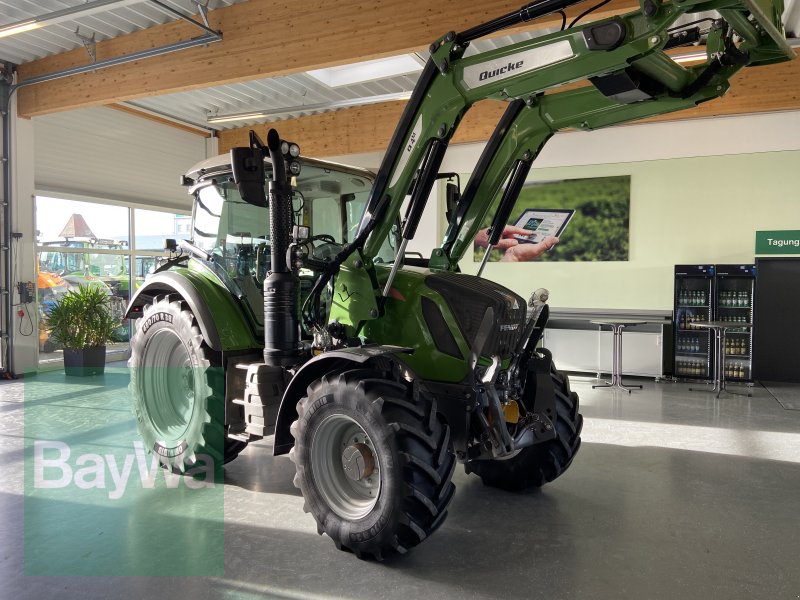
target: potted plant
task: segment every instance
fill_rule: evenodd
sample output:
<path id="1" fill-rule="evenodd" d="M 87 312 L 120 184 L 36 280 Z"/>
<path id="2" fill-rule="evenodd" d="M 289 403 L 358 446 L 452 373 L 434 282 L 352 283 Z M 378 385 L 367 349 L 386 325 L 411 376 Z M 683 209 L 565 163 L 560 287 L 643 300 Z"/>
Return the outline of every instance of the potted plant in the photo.
<path id="1" fill-rule="evenodd" d="M 65 371 L 67 375 L 83 376 L 103 374 L 105 365 L 106 345 L 113 333 L 117 324 L 111 313 L 109 297 L 101 287 L 80 285 L 77 289 L 71 290 L 65 294 L 53 305 L 47 318 L 51 336 L 63 346 Z"/>

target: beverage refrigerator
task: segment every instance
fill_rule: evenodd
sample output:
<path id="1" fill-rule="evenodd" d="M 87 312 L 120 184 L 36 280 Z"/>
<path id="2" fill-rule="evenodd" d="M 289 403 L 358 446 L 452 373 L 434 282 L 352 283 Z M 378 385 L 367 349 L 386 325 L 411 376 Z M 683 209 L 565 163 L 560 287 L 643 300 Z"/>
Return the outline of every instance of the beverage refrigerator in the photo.
<path id="1" fill-rule="evenodd" d="M 673 374 L 677 377 L 689 379 L 709 379 L 713 377 L 713 348 L 714 342 L 713 333 L 707 329 L 698 328 L 694 324 L 699 321 L 711 321 L 715 270 L 713 265 L 675 265 L 673 325 Z"/>
<path id="2" fill-rule="evenodd" d="M 695 323 L 703 321 L 716 321 L 739 322 L 744 326 L 727 329 L 723 351 L 725 355 L 725 378 L 732 381 L 753 382 L 752 355 L 752 329 L 744 325 L 753 323 L 756 267 L 751 264 L 737 265 L 675 265 L 674 303 L 673 374 L 677 377 L 688 379 L 712 379 L 715 371 L 714 335 L 710 330 L 697 327 Z"/>
<path id="3" fill-rule="evenodd" d="M 754 264 L 743 264 L 741 265 L 715 265 L 715 275 L 713 320 L 753 324 L 753 309 L 755 294 L 756 269 Z M 737 328 L 727 329 L 724 351 L 725 355 L 725 378 L 732 381 L 753 382 L 752 371 L 752 329 L 747 327 Z"/>

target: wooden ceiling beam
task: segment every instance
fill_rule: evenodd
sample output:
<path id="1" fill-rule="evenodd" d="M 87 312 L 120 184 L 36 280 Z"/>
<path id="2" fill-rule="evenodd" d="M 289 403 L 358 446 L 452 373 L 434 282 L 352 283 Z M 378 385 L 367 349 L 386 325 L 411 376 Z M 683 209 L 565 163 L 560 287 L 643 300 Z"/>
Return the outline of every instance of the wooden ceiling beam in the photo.
<path id="1" fill-rule="evenodd" d="M 259 130 L 274 126 L 284 138 L 297 142 L 306 156 L 323 157 L 385 150 L 406 102 L 389 102 L 277 122 L 273 124 L 257 126 Z M 723 98 L 702 104 L 695 108 L 638 121 L 642 123 L 795 110 L 800 110 L 800 88 L 796 85 L 800 78 L 800 59 L 768 66 L 745 69 L 733 79 L 730 91 Z M 485 101 L 477 104 L 466 114 L 453 140 L 454 144 L 486 141 L 489 137 L 506 106 L 500 101 Z M 219 132 L 220 153 L 227 152 L 231 147 L 247 145 L 249 127 Z"/>
<path id="2" fill-rule="evenodd" d="M 212 132 L 187 125 L 135 108 L 119 104 L 111 104 L 106 107 L 132 115 L 137 117 L 164 125 L 189 133 L 202 137 L 210 138 Z"/>
<path id="3" fill-rule="evenodd" d="M 210 25 L 224 34 L 221 42 L 26 87 L 19 89 L 18 113 L 24 117 L 224 84 L 301 72 L 315 68 L 344 64 L 404 53 L 425 48 L 448 29 L 460 31 L 520 7 L 521 0 L 489 0 L 466 7 L 462 0 L 393 0 L 366 4 L 360 0 L 306 0 L 301 7 L 296 3 L 283 0 L 251 0 L 209 12 Z M 96 46 L 98 61 L 191 38 L 197 34 L 197 29 L 182 20 L 100 42 Z M 83 48 L 19 65 L 19 81 L 88 63 Z M 635 0 L 614 0 L 592 14 L 592 19 L 630 11 L 639 6 Z M 554 15 L 535 21 L 535 28 L 561 26 L 561 16 Z M 590 5 L 585 3 L 566 11 L 570 19 Z"/>

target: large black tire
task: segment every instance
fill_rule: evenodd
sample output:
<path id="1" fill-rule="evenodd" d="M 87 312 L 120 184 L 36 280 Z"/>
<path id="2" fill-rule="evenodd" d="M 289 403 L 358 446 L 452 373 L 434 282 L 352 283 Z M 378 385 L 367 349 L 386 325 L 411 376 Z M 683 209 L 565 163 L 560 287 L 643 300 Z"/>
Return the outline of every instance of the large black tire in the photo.
<path id="1" fill-rule="evenodd" d="M 339 549 L 353 552 L 360 558 L 381 560 L 391 554 L 402 553 L 422 542 L 442 524 L 455 489 L 450 480 L 455 466 L 455 459 L 451 448 L 449 427 L 437 412 L 435 402 L 409 385 L 381 378 L 380 373 L 372 370 L 354 370 L 325 376 L 311 385 L 298 404 L 298 419 L 290 428 L 296 442 L 289 456 L 296 466 L 295 484 L 305 497 L 304 511 L 311 513 L 318 525 L 318 532 L 327 534 Z M 352 460 L 352 454 L 357 448 L 361 455 Z M 349 468 L 357 473 L 348 475 L 345 464 Z"/>
<path id="2" fill-rule="evenodd" d="M 554 421 L 556 437 L 552 440 L 524 448 L 517 453 L 508 458 L 492 460 L 477 460 L 467 464 L 467 470 L 480 476 L 485 485 L 511 491 L 521 491 L 534 487 L 539 487 L 552 481 L 564 473 L 571 464 L 581 445 L 580 435 L 584 417 L 578 412 L 579 402 L 577 393 L 571 392 L 567 375 L 552 368 L 550 374 L 554 385 L 556 401 L 556 417 Z"/>
<path id="3" fill-rule="evenodd" d="M 155 453 L 164 467 L 182 472 L 204 456 L 211 458 L 217 466 L 234 459 L 245 447 L 246 443 L 226 438 L 224 427 L 224 374 L 217 356 L 206 343 L 194 316 L 185 303 L 178 299 L 162 298 L 145 308 L 142 317 L 136 320 L 136 330 L 131 340 L 130 384 L 138 430 L 148 451 Z"/>

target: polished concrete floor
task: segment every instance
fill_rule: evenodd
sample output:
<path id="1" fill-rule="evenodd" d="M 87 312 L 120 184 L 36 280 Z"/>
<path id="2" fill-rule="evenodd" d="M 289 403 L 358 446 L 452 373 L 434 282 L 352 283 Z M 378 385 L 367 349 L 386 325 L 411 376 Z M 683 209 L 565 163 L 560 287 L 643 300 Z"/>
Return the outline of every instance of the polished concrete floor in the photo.
<path id="1" fill-rule="evenodd" d="M 454 476 L 457 491 L 446 522 L 436 534 L 405 557 L 375 564 L 336 550 L 328 537 L 318 537 L 313 519 L 302 511 L 303 500 L 292 484 L 293 466 L 286 457 L 272 458 L 269 439 L 253 445 L 225 469 L 225 484 L 198 503 L 185 491 L 149 489 L 112 501 L 106 490 L 41 490 L 31 486 L 31 438 L 61 440 L 78 448 L 82 442 L 69 431 L 74 425 L 97 432 L 89 442 L 98 455 L 114 434 L 130 446 L 135 437 L 122 373 L 106 377 L 108 383 L 78 384 L 56 377 L 0 385 L 0 599 L 215 598 L 472 599 L 494 598 L 669 599 L 800 599 L 800 410 L 786 410 L 764 387 L 756 386 L 752 397 L 691 392 L 686 384 L 642 380 L 643 391 L 591 390 L 592 379 L 573 377 L 573 389 L 579 393 L 585 421 L 582 448 L 569 472 L 540 491 L 514 495 L 490 489 L 459 469 Z M 170 557 L 157 552 L 177 539 L 180 548 Z M 132 565 L 145 555 L 155 556 L 155 563 L 141 562 L 141 572 Z M 187 559 L 197 570 L 186 572 Z"/>

